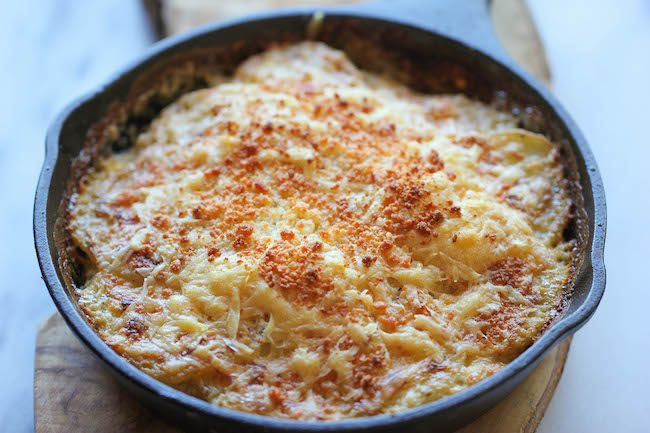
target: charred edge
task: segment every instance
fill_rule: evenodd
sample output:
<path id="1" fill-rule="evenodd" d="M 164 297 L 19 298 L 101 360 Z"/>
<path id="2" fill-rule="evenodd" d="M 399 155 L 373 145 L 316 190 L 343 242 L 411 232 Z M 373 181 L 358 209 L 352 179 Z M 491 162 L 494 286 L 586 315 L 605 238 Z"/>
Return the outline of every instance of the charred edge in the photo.
<path id="1" fill-rule="evenodd" d="M 118 135 L 116 139 L 109 143 L 110 149 L 115 153 L 121 153 L 133 147 L 138 136 L 147 129 L 150 124 L 160 113 L 163 109 L 184 94 L 202 88 L 208 87 L 208 82 L 207 78 L 199 76 L 190 81 L 181 83 L 171 92 L 166 94 L 156 93 L 146 101 L 140 109 L 129 116 L 125 122 L 118 126 Z"/>
<path id="2" fill-rule="evenodd" d="M 562 237 L 565 242 L 569 242 L 573 240 L 577 240 L 579 237 L 579 233 L 578 220 L 576 216 L 576 207 L 573 203 L 570 208 L 569 215 L 569 219 L 566 224 L 562 233 Z"/>
<path id="3" fill-rule="evenodd" d="M 397 28 L 393 25 L 373 25 L 358 19 L 348 19 L 344 20 L 328 19 L 322 25 L 317 39 L 345 52 L 355 64 L 362 65 L 363 69 L 373 72 L 386 74 L 418 91 L 429 93 L 464 93 L 489 103 L 492 97 L 492 91 L 488 89 L 487 83 L 477 74 L 473 73 L 470 65 L 462 64 L 450 54 L 444 54 L 450 50 L 441 40 L 434 51 L 427 43 L 426 50 L 431 55 L 421 56 L 422 52 L 425 48 L 413 33 L 412 29 Z"/>

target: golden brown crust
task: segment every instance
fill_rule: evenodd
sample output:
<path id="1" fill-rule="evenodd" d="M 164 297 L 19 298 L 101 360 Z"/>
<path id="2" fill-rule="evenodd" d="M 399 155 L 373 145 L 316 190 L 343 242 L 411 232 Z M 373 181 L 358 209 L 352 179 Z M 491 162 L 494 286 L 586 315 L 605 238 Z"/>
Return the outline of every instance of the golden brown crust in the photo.
<path id="1" fill-rule="evenodd" d="M 103 339 L 120 354 L 153 377 L 213 403 L 245 411 L 299 419 L 332 419 L 395 412 L 451 394 L 497 371 L 529 345 L 557 312 L 569 274 L 573 245 L 561 236 L 569 218 L 570 202 L 555 146 L 542 136 L 515 128 L 515 118 L 461 96 L 424 96 L 379 76 L 359 71 L 342 53 L 315 42 L 275 48 L 240 65 L 232 79 L 216 78 L 220 85 L 188 94 L 164 110 L 138 138 L 134 149 L 102 158 L 82 180 L 69 206 L 68 234 L 90 263 L 93 273 L 77 293 L 80 306 Z"/>

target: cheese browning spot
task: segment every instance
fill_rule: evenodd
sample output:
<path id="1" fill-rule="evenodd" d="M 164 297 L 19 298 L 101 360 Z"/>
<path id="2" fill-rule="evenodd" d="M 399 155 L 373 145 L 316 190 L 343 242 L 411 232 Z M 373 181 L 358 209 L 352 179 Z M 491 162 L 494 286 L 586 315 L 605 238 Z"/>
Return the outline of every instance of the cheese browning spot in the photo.
<path id="1" fill-rule="evenodd" d="M 83 287 L 76 291 L 79 305 L 103 340 L 127 360 L 156 379 L 216 405 L 259 414 L 294 419 L 339 419 L 398 412 L 455 393 L 498 371 L 526 349 L 558 313 L 567 286 L 574 243 L 565 239 L 573 215 L 557 147 L 543 136 L 519 129 L 515 117 L 461 95 L 423 95 L 381 76 L 361 71 L 341 52 L 314 41 L 270 49 L 243 62 L 231 77 L 216 77 L 217 86 L 188 93 L 164 109 L 128 150 L 101 158 L 70 201 L 66 225 L 88 275 Z"/>

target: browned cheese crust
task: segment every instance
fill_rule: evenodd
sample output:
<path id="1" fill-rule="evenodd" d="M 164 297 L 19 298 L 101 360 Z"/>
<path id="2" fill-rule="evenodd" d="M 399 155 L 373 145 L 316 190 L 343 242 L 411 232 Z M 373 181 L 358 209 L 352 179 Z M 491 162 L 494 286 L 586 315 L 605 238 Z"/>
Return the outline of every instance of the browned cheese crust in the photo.
<path id="1" fill-rule="evenodd" d="M 514 117 L 460 95 L 421 95 L 386 78 L 358 70 L 343 53 L 314 42 L 274 48 L 244 62 L 232 77 L 215 77 L 214 87 L 187 94 L 165 109 L 138 138 L 134 149 L 100 159 L 71 199 L 67 227 L 74 243 L 89 256 L 88 279 L 77 291 L 79 304 L 102 339 L 130 362 L 158 380 L 217 405 L 260 414 L 295 419 L 336 419 L 397 412 L 459 391 L 498 371 L 528 347 L 557 313 L 567 284 L 574 244 L 563 240 L 570 202 L 556 146 L 540 135 L 517 129 Z"/>

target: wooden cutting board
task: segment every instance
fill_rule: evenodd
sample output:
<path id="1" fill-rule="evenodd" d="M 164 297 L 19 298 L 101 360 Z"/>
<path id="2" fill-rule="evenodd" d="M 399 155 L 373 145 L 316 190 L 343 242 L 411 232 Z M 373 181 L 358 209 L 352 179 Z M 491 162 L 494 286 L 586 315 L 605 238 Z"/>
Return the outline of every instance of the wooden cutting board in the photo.
<path id="1" fill-rule="evenodd" d="M 158 421 L 112 378 L 90 351 L 77 340 L 57 312 L 40 326 L 36 341 L 34 385 L 35 433 L 75 433 L 98 432 L 142 433 L 146 432 L 177 433 L 181 431 Z M 462 429 L 457 433 L 530 433 L 535 432 L 552 397 L 563 370 L 570 343 L 568 338 L 550 352 L 523 383 L 518 386 L 512 394 L 493 409 L 471 424 Z M 316 1 L 266 0 L 240 0 L 236 1 L 208 0 L 144 0 L 161 36 L 177 33 L 213 20 L 271 7 L 304 4 L 328 4 L 350 2 L 345 0 Z M 523 0 L 493 0 L 492 16 L 497 33 L 507 51 L 530 72 L 548 85 L 550 78 L 543 48 Z"/>

